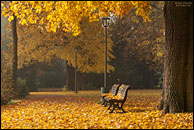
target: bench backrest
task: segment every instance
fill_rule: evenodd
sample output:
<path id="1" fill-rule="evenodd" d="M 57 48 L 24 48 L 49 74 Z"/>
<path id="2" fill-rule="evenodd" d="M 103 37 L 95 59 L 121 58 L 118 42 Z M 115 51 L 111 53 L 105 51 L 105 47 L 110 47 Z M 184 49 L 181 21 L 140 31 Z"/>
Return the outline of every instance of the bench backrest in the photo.
<path id="1" fill-rule="evenodd" d="M 126 85 L 122 84 L 119 88 L 117 95 L 118 95 L 118 94 L 122 96 L 124 102 L 127 98 L 127 94 L 129 89 L 131 88 L 130 85 Z"/>
<path id="2" fill-rule="evenodd" d="M 122 84 L 114 84 L 111 89 L 110 92 L 111 93 L 115 96 L 116 95 L 117 95 L 119 88 L 121 85 Z"/>

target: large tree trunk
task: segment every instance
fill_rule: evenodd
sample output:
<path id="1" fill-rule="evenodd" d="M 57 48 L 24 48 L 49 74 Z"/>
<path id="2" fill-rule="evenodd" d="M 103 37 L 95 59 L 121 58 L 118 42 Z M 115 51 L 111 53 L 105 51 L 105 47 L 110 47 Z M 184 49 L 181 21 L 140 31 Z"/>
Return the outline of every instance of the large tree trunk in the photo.
<path id="1" fill-rule="evenodd" d="M 73 90 L 74 92 L 75 88 L 75 68 L 71 67 L 73 66 L 66 65 L 67 71 L 67 78 L 66 83 L 68 91 L 69 90 Z M 83 90 L 84 88 L 84 84 L 82 75 L 78 70 L 77 73 L 77 90 Z"/>
<path id="2" fill-rule="evenodd" d="M 163 90 L 164 91 L 163 96 L 160 106 L 163 110 L 164 113 L 168 113 L 191 112 L 193 111 L 193 2 L 187 2 L 187 7 L 185 2 L 181 2 L 166 1 L 164 7 L 164 13 L 166 29 L 165 33 L 166 37 L 165 54 L 164 71 Z"/>
<path id="3" fill-rule="evenodd" d="M 150 70 L 146 70 L 144 74 L 144 88 L 148 88 L 149 89 L 154 88 L 154 71 L 152 70 L 148 71 Z"/>
<path id="4" fill-rule="evenodd" d="M 17 35 L 16 22 L 16 18 L 14 15 L 14 18 L 11 23 L 12 27 L 12 31 L 13 45 L 13 61 L 12 68 L 13 74 L 12 72 L 13 87 L 14 91 L 17 87 L 17 42 L 18 40 Z"/>

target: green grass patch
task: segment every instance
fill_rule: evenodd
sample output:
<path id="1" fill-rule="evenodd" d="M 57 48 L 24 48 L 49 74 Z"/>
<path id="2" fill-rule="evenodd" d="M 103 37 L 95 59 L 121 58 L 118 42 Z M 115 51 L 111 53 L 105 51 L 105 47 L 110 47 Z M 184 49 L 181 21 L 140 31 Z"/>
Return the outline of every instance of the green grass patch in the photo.
<path id="1" fill-rule="evenodd" d="M 21 99 L 16 99 L 12 100 L 9 102 L 7 103 L 10 104 L 16 104 L 22 101 Z"/>

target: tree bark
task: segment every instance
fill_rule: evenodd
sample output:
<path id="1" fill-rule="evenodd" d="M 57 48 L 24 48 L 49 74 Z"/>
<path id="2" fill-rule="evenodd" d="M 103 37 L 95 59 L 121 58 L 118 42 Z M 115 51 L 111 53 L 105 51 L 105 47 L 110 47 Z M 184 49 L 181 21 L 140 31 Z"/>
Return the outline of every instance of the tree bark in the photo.
<path id="1" fill-rule="evenodd" d="M 67 89 L 70 90 L 74 91 L 75 89 L 75 68 L 71 67 L 73 66 L 66 65 L 67 71 L 67 80 L 66 81 Z M 78 70 L 77 73 L 77 90 L 83 90 L 84 88 L 84 84 L 82 75 Z"/>
<path id="2" fill-rule="evenodd" d="M 193 2 L 182 2 L 166 1 L 164 7 L 164 13 L 166 30 L 165 33 L 166 40 L 165 49 L 164 74 L 163 87 L 163 95 L 160 106 L 162 106 L 163 113 L 172 113 L 189 112 L 193 112 Z"/>
<path id="3" fill-rule="evenodd" d="M 13 57 L 12 68 L 13 74 L 12 72 L 13 87 L 14 91 L 17 87 L 17 44 L 18 40 L 17 35 L 16 20 L 16 16 L 14 14 L 14 18 L 11 22 L 12 30 L 13 46 Z"/>
<path id="4" fill-rule="evenodd" d="M 144 88 L 148 88 L 149 89 L 154 88 L 154 71 L 150 70 L 152 71 L 146 70 L 144 74 Z"/>
<path id="5" fill-rule="evenodd" d="M 84 90 L 84 85 L 82 73 L 81 74 L 78 70 L 77 75 L 77 84 L 78 90 Z"/>
<path id="6" fill-rule="evenodd" d="M 74 72 L 73 67 L 72 67 L 67 64 L 66 63 L 67 75 L 66 81 L 67 89 L 70 90 L 74 90 L 74 85 L 75 85 L 74 81 L 72 81 L 74 76 Z"/>

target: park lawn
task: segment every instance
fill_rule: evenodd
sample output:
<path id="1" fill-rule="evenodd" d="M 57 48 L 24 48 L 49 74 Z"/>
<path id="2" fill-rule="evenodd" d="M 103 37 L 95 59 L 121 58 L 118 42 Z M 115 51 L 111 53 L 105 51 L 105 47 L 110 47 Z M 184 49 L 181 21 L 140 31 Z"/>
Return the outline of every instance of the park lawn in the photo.
<path id="1" fill-rule="evenodd" d="M 90 90 L 92 91 L 79 91 L 77 94 L 72 91 L 66 92 L 31 92 L 30 95 L 20 102 L 13 104 L 9 104 L 1 107 L 1 129 L 10 128 L 8 129 L 17 128 L 23 129 L 25 128 L 34 129 L 32 128 L 46 129 L 44 128 L 51 129 L 51 128 L 55 129 L 59 128 L 64 129 L 72 128 L 73 129 L 79 128 L 98 129 L 105 129 L 110 128 L 115 129 L 122 128 L 129 129 L 150 128 L 154 129 L 169 128 L 173 129 L 179 128 L 184 129 L 193 128 L 193 113 L 187 113 L 169 114 L 163 115 L 162 112 L 157 110 L 156 108 L 160 100 L 161 90 L 131 90 L 129 91 L 127 100 L 124 105 L 124 109 L 128 112 L 122 114 L 120 110 L 117 110 L 113 113 L 109 114 L 107 107 L 103 107 L 100 103 L 100 91 Z"/>

